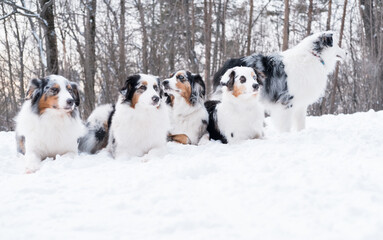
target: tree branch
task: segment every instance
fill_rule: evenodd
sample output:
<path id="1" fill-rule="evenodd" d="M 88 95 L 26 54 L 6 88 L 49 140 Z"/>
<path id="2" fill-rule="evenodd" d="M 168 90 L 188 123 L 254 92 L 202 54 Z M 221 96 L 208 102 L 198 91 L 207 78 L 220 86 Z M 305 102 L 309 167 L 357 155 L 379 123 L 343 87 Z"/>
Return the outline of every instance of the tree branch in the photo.
<path id="1" fill-rule="evenodd" d="M 22 6 L 17 5 L 16 2 L 7 0 L 0 0 L 4 3 L 12 7 L 13 9 L 13 13 L 11 14 L 9 14 L 0 18 L 0 20 L 5 19 L 5 17 L 8 17 L 13 14 L 18 13 L 19 13 L 24 16 L 28 17 L 32 17 L 36 18 L 42 22 L 46 27 L 48 24 L 45 19 L 44 19 L 38 14 Z M 51 0 L 49 1 L 53 3 L 54 0 Z M 24 12 L 22 12 L 18 10 L 22 10 Z M 44 6 L 45 7 L 46 3 Z"/>

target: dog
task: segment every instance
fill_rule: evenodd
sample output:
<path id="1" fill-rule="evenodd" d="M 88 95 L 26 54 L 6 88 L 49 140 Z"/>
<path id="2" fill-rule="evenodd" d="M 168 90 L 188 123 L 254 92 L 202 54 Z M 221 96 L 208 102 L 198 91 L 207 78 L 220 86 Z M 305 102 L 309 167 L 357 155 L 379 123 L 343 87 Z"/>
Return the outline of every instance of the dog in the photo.
<path id="1" fill-rule="evenodd" d="M 221 101 L 213 100 L 207 101 L 205 104 L 209 114 L 208 130 L 210 139 L 219 140 L 223 143 L 239 142 L 237 141 L 263 137 L 264 112 L 264 108 L 260 101 L 259 93 L 263 87 L 264 75 L 259 72 L 255 72 L 253 68 L 247 67 L 235 67 L 227 70 L 220 80 L 221 88 Z"/>
<path id="2" fill-rule="evenodd" d="M 124 85 L 120 91 L 120 95 L 116 105 L 109 104 L 100 106 L 95 109 L 89 117 L 87 121 L 88 133 L 84 137 L 80 139 L 79 150 L 83 152 L 96 153 L 105 148 L 107 150 L 111 152 L 113 157 L 119 159 L 128 159 L 132 157 L 140 157 L 145 156 L 149 157 L 156 156 L 162 157 L 166 152 L 167 135 L 170 127 L 170 122 L 168 114 L 168 110 L 162 98 L 163 92 L 158 78 L 152 75 L 140 74 L 136 74 L 128 77 Z"/>
<path id="3" fill-rule="evenodd" d="M 317 33 L 307 37 L 294 47 L 285 51 L 265 56 L 260 54 L 253 55 L 236 59 L 230 59 L 224 65 L 214 76 L 214 89 L 219 92 L 220 84 L 220 77 L 229 69 L 235 66 L 245 66 L 252 67 L 262 72 L 266 75 L 265 83 L 261 93 L 261 99 L 269 113 L 272 121 L 277 129 L 282 132 L 287 132 L 293 130 L 301 130 L 305 128 L 305 122 L 307 107 L 318 100 L 325 92 L 327 81 L 327 76 L 334 71 L 337 62 L 345 58 L 346 52 L 337 45 L 337 39 L 330 30 L 325 32 Z"/>
<path id="4" fill-rule="evenodd" d="M 170 108 L 169 115 L 170 113 L 171 129 L 168 137 L 168 141 L 173 141 L 184 144 L 190 144 L 197 145 L 202 137 L 206 132 L 208 117 L 207 111 L 204 105 L 205 99 L 205 85 L 202 77 L 198 74 L 193 74 L 188 71 L 182 70 L 171 74 L 170 78 L 166 79 L 162 82 L 167 100 L 166 102 Z"/>
<path id="5" fill-rule="evenodd" d="M 73 154 L 77 154 L 78 150 L 78 139 L 84 134 L 86 130 L 80 118 L 78 108 L 80 101 L 78 86 L 75 82 L 71 82 L 62 76 L 54 75 L 43 78 L 36 78 L 31 80 L 26 94 L 26 100 L 23 104 L 20 111 L 16 117 L 16 133 L 17 149 L 19 153 L 25 155 L 26 169 L 26 173 L 32 173 L 39 169 L 41 161 L 49 157 L 55 158 L 56 155 Z"/>

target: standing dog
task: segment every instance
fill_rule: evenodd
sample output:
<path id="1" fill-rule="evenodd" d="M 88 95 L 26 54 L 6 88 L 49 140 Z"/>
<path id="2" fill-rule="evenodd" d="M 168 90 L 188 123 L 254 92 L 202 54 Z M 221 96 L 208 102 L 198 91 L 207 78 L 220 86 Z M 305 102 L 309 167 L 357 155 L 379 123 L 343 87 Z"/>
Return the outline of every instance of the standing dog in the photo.
<path id="1" fill-rule="evenodd" d="M 111 151 L 112 155 L 116 158 L 121 158 L 140 157 L 146 154 L 158 156 L 163 155 L 166 151 L 166 147 L 167 135 L 170 127 L 167 107 L 162 102 L 162 92 L 159 79 L 151 75 L 141 74 L 128 77 L 123 88 L 120 91 L 120 95 L 116 105 L 104 105 L 95 109 L 93 113 L 89 116 L 87 124 L 88 128 L 88 134 L 80 140 L 80 151 L 94 153 L 105 147 Z"/>
<path id="2" fill-rule="evenodd" d="M 205 104 L 209 114 L 209 119 L 208 130 L 211 139 L 219 140 L 223 143 L 229 143 L 248 139 L 261 138 L 263 135 L 264 109 L 259 100 L 259 95 L 260 87 L 262 84 L 262 73 L 256 73 L 251 67 L 235 67 L 226 71 L 226 72 L 222 77 L 220 82 L 222 90 L 221 101 L 207 101 Z"/>
<path id="3" fill-rule="evenodd" d="M 204 105 L 205 99 L 205 85 L 200 74 L 193 74 L 188 71 L 181 70 L 172 74 L 170 78 L 166 79 L 162 82 L 167 98 L 167 103 L 170 107 L 170 112 L 171 128 L 168 140 L 186 144 L 192 144 L 196 145 L 204 134 L 205 134 L 208 120 L 208 114 Z"/>
<path id="4" fill-rule="evenodd" d="M 26 100 L 23 104 L 19 113 L 16 118 L 16 136 L 18 152 L 25 155 L 26 165 L 26 172 L 29 173 L 39 170 L 40 162 L 49 156 L 54 158 L 57 154 L 61 155 L 69 153 L 77 154 L 78 145 L 77 140 L 85 133 L 85 129 L 79 116 L 78 107 L 80 103 L 79 93 L 76 83 L 68 81 L 66 78 L 56 75 L 51 75 L 44 78 L 30 80 L 29 87 L 26 96 Z"/>
<path id="5" fill-rule="evenodd" d="M 317 33 L 307 37 L 294 47 L 281 53 L 277 53 L 266 56 L 260 54 L 244 57 L 237 59 L 230 59 L 224 65 L 214 76 L 214 87 L 218 90 L 221 76 L 229 69 L 235 66 L 248 66 L 263 72 L 266 76 L 264 87 L 261 92 L 261 96 L 265 105 L 271 116 L 271 119 L 279 131 L 301 130 L 305 128 L 305 120 L 307 107 L 319 99 L 324 93 L 327 81 L 327 77 L 335 68 L 337 60 L 342 60 L 345 56 L 345 51 L 340 48 L 336 43 L 337 39 L 333 35 L 332 31 Z"/>

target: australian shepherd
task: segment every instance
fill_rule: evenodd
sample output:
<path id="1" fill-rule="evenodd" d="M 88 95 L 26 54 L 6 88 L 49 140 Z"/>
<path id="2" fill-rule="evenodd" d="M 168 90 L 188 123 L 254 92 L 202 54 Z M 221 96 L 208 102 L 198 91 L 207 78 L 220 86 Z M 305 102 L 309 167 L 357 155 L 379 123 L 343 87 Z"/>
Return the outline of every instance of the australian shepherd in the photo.
<path id="1" fill-rule="evenodd" d="M 171 74 L 170 78 L 166 79 L 162 82 L 167 99 L 167 103 L 170 108 L 169 115 L 170 113 L 171 129 L 168 138 L 169 141 L 173 141 L 185 144 L 198 144 L 202 136 L 206 133 L 206 129 L 208 120 L 208 114 L 204 105 L 205 99 L 205 85 L 200 74 L 193 74 L 188 71 L 182 70 Z"/>
<path id="2" fill-rule="evenodd" d="M 207 101 L 205 105 L 209 113 L 208 131 L 211 139 L 219 140 L 223 143 L 228 143 L 257 138 L 261 138 L 263 135 L 264 109 L 260 101 L 259 92 L 261 91 L 263 83 L 263 74 L 259 72 L 255 72 L 253 68 L 247 67 L 235 67 L 227 70 L 225 74 L 221 77 L 220 84 L 222 93 L 220 101 Z"/>
<path id="3" fill-rule="evenodd" d="M 91 153 L 95 153 L 106 147 L 112 154 L 116 158 L 123 159 L 146 156 L 150 158 L 152 156 L 163 156 L 166 152 L 167 135 L 170 127 L 168 112 L 167 107 L 162 102 L 162 91 L 159 79 L 155 76 L 143 74 L 129 76 L 120 92 L 120 95 L 116 105 L 104 105 L 97 107 L 89 117 L 87 121 L 88 132 L 85 137 L 81 138 L 79 147 L 80 151 Z"/>
<path id="4" fill-rule="evenodd" d="M 16 136 L 18 153 L 25 155 L 26 165 L 26 172 L 29 173 L 39 170 L 40 162 L 48 157 L 55 157 L 56 155 L 71 154 L 77 154 L 78 144 L 78 139 L 86 132 L 79 115 L 78 108 L 80 101 L 77 83 L 68 81 L 65 77 L 56 75 L 51 75 L 44 78 L 30 80 L 29 87 L 26 96 L 26 100 L 23 104 L 19 113 L 16 118 Z"/>
<path id="5" fill-rule="evenodd" d="M 337 43 L 337 39 L 330 30 L 325 32 L 317 33 L 307 37 L 294 47 L 283 52 L 271 54 L 266 56 L 259 54 L 249 56 L 236 59 L 230 59 L 224 65 L 214 76 L 214 89 L 219 90 L 221 76 L 229 69 L 235 66 L 248 66 L 262 72 L 266 75 L 265 84 L 261 91 L 261 98 L 267 109 L 276 128 L 281 131 L 300 130 L 305 128 L 305 120 L 307 107 L 319 99 L 324 93 L 328 74 L 332 73 L 338 60 L 342 60 L 345 56 L 345 51 L 340 48 Z"/>

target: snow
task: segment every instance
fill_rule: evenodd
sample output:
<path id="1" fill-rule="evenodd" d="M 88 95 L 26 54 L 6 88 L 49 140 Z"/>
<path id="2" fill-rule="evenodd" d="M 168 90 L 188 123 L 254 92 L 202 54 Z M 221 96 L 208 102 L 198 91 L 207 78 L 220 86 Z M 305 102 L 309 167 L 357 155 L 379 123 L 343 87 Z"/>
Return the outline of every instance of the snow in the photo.
<path id="1" fill-rule="evenodd" d="M 201 146 L 187 146 L 168 143 L 169 153 L 162 159 L 152 159 L 146 162 L 139 159 L 120 161 L 112 159 L 105 153 L 94 155 L 81 155 L 75 158 L 59 157 L 55 160 L 49 159 L 43 162 L 41 170 L 33 174 L 23 174 L 23 163 L 21 158 L 17 158 L 13 132 L 0 132 L 0 239 L 210 239 L 303 239 L 348 239 L 383 239 L 383 111 L 351 114 L 348 115 L 308 117 L 306 130 L 296 133 L 277 134 L 269 124 L 266 129 L 266 139 L 246 141 L 228 146 L 213 141 Z"/>

